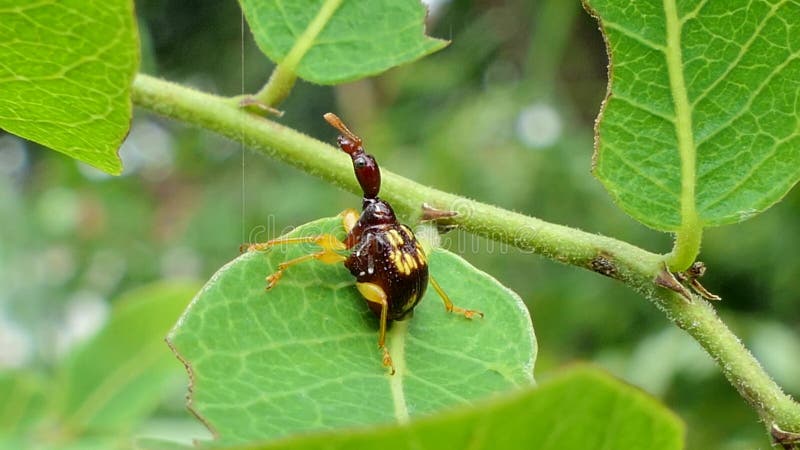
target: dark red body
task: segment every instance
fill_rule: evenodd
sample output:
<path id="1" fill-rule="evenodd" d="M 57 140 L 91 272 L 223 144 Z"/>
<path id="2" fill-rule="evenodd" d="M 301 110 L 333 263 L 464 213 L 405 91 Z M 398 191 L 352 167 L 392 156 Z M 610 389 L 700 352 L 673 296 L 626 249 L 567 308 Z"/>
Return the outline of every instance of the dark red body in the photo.
<path id="1" fill-rule="evenodd" d="M 349 234 L 345 242 L 348 246 L 352 246 L 351 253 L 345 262 L 346 266 L 359 282 L 373 283 L 381 287 L 386 294 L 388 302 L 388 320 L 402 319 L 411 312 L 424 295 L 428 281 L 428 270 L 427 259 L 421 246 L 409 228 L 398 222 L 390 206 L 378 198 L 365 198 L 363 211 L 356 225 Z M 366 302 L 374 314 L 380 316 L 380 305 L 373 302 Z"/>
<path id="2" fill-rule="evenodd" d="M 351 157 L 356 178 L 363 192 L 363 212 L 345 240 L 345 246 L 352 251 L 345 261 L 345 265 L 359 283 L 370 283 L 378 286 L 384 292 L 388 304 L 387 319 L 391 321 L 401 319 L 408 315 L 423 297 L 428 283 L 428 273 L 427 258 L 422 247 L 408 227 L 399 223 L 390 205 L 378 197 L 381 184 L 380 169 L 374 157 L 365 152 L 361 139 L 349 130 L 335 114 L 327 113 L 324 119 L 343 133 L 336 139 L 340 148 Z M 381 304 L 374 301 L 367 301 L 368 306 L 377 316 L 381 315 Z"/>

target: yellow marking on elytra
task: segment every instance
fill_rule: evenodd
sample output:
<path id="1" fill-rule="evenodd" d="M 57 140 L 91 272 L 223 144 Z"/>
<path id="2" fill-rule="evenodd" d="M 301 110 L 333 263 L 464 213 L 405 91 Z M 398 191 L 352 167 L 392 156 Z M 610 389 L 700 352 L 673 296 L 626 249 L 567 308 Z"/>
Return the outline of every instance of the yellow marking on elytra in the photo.
<path id="1" fill-rule="evenodd" d="M 414 292 L 410 298 L 409 299 L 406 305 L 415 305 L 417 298 L 417 292 Z M 405 308 L 403 309 L 407 310 L 410 308 Z"/>
<path id="2" fill-rule="evenodd" d="M 400 235 L 398 231 L 394 229 L 390 229 L 387 234 L 391 243 L 393 247 L 397 248 L 402 245 L 403 245 L 404 241 L 403 237 Z"/>
<path id="3" fill-rule="evenodd" d="M 423 265 L 427 264 L 427 257 L 425 253 L 424 249 L 421 244 L 417 241 L 415 246 L 416 250 L 416 256 L 421 265 Z"/>
<path id="4" fill-rule="evenodd" d="M 418 267 L 416 260 L 410 254 L 406 253 L 403 254 L 403 255 L 405 262 L 409 267 L 411 269 L 417 269 Z"/>
<path id="5" fill-rule="evenodd" d="M 423 266 L 427 264 L 427 260 L 425 255 L 422 251 L 418 251 L 416 254 L 416 258 L 421 266 Z"/>
<path id="6" fill-rule="evenodd" d="M 411 273 L 411 269 L 407 262 L 403 257 L 404 256 L 402 253 L 398 253 L 397 263 L 400 268 L 401 268 L 401 272 L 406 275 L 408 275 Z"/>
<path id="7" fill-rule="evenodd" d="M 404 265 L 401 253 L 397 251 L 392 251 L 390 254 L 390 258 L 392 262 L 395 266 L 399 272 L 406 274 L 410 273 L 410 270 Z"/>

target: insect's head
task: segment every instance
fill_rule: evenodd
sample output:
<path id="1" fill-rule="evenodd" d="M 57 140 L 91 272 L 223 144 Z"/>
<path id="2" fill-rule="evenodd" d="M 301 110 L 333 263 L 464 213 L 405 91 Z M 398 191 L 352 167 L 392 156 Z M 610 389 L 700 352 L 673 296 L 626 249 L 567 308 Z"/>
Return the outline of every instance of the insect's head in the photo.
<path id="1" fill-rule="evenodd" d="M 364 194 L 364 198 L 377 198 L 380 188 L 381 179 L 380 174 L 380 170 L 376 161 L 372 155 L 366 153 L 363 148 L 361 138 L 350 131 L 341 120 L 339 117 L 332 113 L 326 113 L 324 117 L 326 121 L 342 133 L 337 139 L 337 142 L 342 151 L 350 155 L 352 160 L 355 174 Z"/>

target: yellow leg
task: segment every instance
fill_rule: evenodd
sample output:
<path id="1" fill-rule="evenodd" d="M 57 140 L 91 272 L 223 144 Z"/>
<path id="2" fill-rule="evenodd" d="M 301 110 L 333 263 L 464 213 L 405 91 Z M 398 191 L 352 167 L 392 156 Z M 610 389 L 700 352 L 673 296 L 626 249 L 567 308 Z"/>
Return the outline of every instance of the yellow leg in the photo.
<path id="1" fill-rule="evenodd" d="M 367 301 L 381 305 L 380 326 L 378 343 L 378 347 L 383 351 L 383 366 L 391 368 L 391 374 L 394 375 L 395 371 L 390 354 L 385 345 L 385 340 L 388 317 L 388 300 L 385 292 L 379 285 L 372 283 L 365 282 L 363 283 L 356 283 L 357 288 L 361 294 Z"/>
<path id="2" fill-rule="evenodd" d="M 342 224 L 345 232 L 349 233 L 355 226 L 360 216 L 358 212 L 355 209 L 349 208 L 341 212 L 339 215 L 342 219 Z"/>
<path id="3" fill-rule="evenodd" d="M 302 237 L 286 238 L 279 238 L 262 243 L 255 243 L 247 246 L 247 251 L 265 251 L 279 245 L 288 245 L 306 243 L 315 243 L 324 250 L 302 256 L 283 262 L 278 266 L 278 270 L 266 278 L 267 284 L 266 290 L 273 288 L 281 278 L 285 270 L 291 266 L 308 260 L 315 259 L 328 264 L 344 261 L 347 258 L 337 253 L 337 251 L 346 249 L 346 246 L 334 236 L 330 234 L 322 234 L 322 235 Z"/>
<path id="4" fill-rule="evenodd" d="M 329 264 L 338 263 L 347 259 L 336 251 L 346 250 L 348 246 L 331 234 L 320 234 L 322 235 L 289 238 L 283 237 L 260 243 L 244 244 L 240 247 L 240 251 L 266 251 L 280 245 L 289 245 L 307 243 L 313 243 L 321 247 L 322 251 L 306 255 L 281 263 L 276 272 L 267 277 L 267 290 L 271 289 L 282 277 L 285 270 L 290 266 L 313 259 Z M 343 228 L 348 233 L 357 223 L 359 215 L 355 209 L 347 209 L 340 213 Z"/>
<path id="5" fill-rule="evenodd" d="M 279 245 L 286 245 L 306 243 L 314 243 L 326 250 L 342 250 L 346 249 L 343 243 L 334 236 L 330 234 L 322 234 L 322 235 L 299 237 L 289 238 L 278 238 L 266 242 L 249 244 L 248 246 L 243 245 L 242 248 L 246 248 L 247 251 L 264 251 Z"/>
<path id="6" fill-rule="evenodd" d="M 467 318 L 472 318 L 476 316 L 476 315 L 482 317 L 485 315 L 482 312 L 475 310 L 464 309 L 454 305 L 447 294 L 444 291 L 438 283 L 433 277 L 434 276 L 429 276 L 429 280 L 434 289 L 440 297 L 444 303 L 447 311 L 450 312 L 462 314 Z"/>
<path id="7" fill-rule="evenodd" d="M 305 255 L 289 260 L 283 262 L 278 265 L 278 270 L 272 274 L 266 277 L 267 285 L 265 289 L 268 290 L 274 287 L 281 278 L 285 270 L 289 267 L 296 264 L 313 259 L 318 260 L 327 264 L 331 264 L 343 261 L 347 258 L 343 256 L 326 249 L 322 251 Z"/>
<path id="8" fill-rule="evenodd" d="M 247 251 L 265 251 L 275 246 L 283 244 L 315 243 L 326 249 L 337 250 L 347 249 L 342 242 L 332 235 L 328 234 L 321 235 L 291 238 L 278 238 L 265 242 L 249 244 L 242 244 L 240 247 L 240 252 Z M 342 220 L 342 225 L 345 232 L 349 233 L 355 225 L 359 218 L 359 214 L 355 209 L 349 208 L 339 214 Z"/>

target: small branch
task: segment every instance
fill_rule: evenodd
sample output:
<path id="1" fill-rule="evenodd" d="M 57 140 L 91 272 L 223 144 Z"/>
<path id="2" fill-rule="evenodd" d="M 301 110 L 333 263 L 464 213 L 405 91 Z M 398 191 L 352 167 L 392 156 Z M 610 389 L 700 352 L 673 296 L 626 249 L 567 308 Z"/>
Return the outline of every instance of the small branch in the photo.
<path id="1" fill-rule="evenodd" d="M 297 76 L 294 72 L 294 68 L 288 68 L 282 64 L 278 64 L 274 69 L 268 81 L 262 89 L 253 96 L 257 101 L 269 107 L 275 107 L 288 97 L 296 81 Z"/>
<path id="2" fill-rule="evenodd" d="M 684 222 L 679 230 L 675 233 L 675 243 L 672 251 L 667 255 L 668 259 L 668 265 L 673 272 L 682 272 L 689 268 L 696 259 L 700 251 L 702 235 L 702 226 L 695 216 L 693 219 L 684 214 Z M 691 203 L 695 202 L 692 198 Z"/>
<path id="3" fill-rule="evenodd" d="M 800 405 L 784 393 L 766 373 L 752 355 L 718 317 L 709 303 L 691 294 L 686 298 L 672 290 L 657 286 L 656 279 L 663 276 L 665 258 L 618 240 L 547 222 L 421 185 L 383 169 L 383 196 L 400 212 L 418 216 L 424 202 L 439 210 L 454 210 L 460 214 L 448 219 L 468 231 L 536 253 L 557 261 L 595 271 L 619 280 L 649 299 L 677 325 L 696 339 L 718 364 L 729 381 L 755 410 L 770 429 L 775 427 L 786 432 L 800 432 Z M 354 193 L 359 193 L 360 189 L 353 176 L 351 162 L 346 155 L 331 146 L 275 122 L 243 112 L 227 99 L 207 94 L 148 76 L 140 74 L 133 84 L 133 100 L 135 104 L 165 116 L 213 131 L 245 144 L 255 151 L 281 160 Z"/>
<path id="4" fill-rule="evenodd" d="M 254 96 L 260 102 L 270 107 L 275 107 L 288 96 L 296 81 L 297 77 L 296 71 L 298 66 L 341 4 L 343 0 L 325 0 L 317 14 L 300 36 L 299 36 L 290 50 L 274 69 L 267 84 Z"/>

